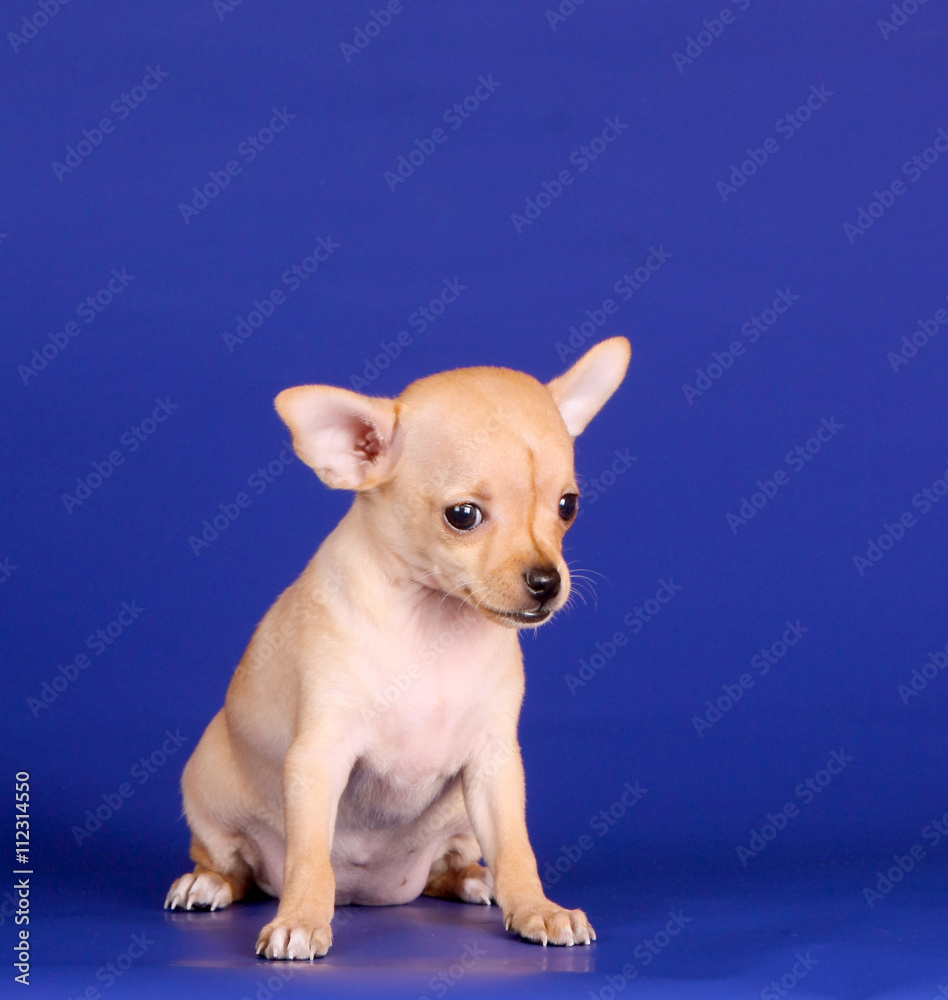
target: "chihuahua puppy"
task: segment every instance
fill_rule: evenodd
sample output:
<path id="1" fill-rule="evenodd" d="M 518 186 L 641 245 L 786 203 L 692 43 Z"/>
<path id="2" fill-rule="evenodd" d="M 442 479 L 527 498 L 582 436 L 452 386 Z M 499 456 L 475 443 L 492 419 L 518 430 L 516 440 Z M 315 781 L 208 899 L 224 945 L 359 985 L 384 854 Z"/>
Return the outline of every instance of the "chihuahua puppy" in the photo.
<path id="1" fill-rule="evenodd" d="M 224 708 L 213 718 L 185 768 L 181 783 L 195 869 L 172 883 L 165 907 L 216 910 L 244 897 L 254 884 L 280 899 L 277 915 L 258 935 L 257 953 L 271 959 L 312 959 L 328 953 L 336 904 L 403 904 L 423 894 L 501 906 L 506 930 L 542 945 L 590 944 L 596 935 L 583 911 L 563 909 L 545 897 L 525 823 L 525 782 L 516 730 L 525 684 L 518 630 L 537 627 L 564 606 L 571 586 L 561 542 L 578 509 L 572 443 L 621 383 L 631 356 L 627 339 L 601 341 L 548 386 L 519 371 L 484 367 L 450 371 L 413 382 L 397 399 L 372 398 L 329 386 L 300 386 L 282 391 L 274 402 L 300 456 L 329 487 L 356 491 L 354 503 L 296 581 L 279 597 L 257 628 L 228 688 Z"/>

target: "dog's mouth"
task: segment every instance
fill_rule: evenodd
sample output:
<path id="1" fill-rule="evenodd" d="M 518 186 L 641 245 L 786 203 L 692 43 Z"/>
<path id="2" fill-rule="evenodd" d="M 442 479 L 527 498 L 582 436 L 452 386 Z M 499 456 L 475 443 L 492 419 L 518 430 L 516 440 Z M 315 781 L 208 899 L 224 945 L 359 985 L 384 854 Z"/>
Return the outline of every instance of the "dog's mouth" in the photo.
<path id="1" fill-rule="evenodd" d="M 465 600 L 488 618 L 508 627 L 535 627 L 550 619 L 560 606 L 552 601 L 527 610 L 514 610 L 497 608 L 474 598 L 471 588 L 465 587 L 463 592 Z"/>
<path id="2" fill-rule="evenodd" d="M 530 611 L 502 611 L 481 605 L 481 610 L 500 620 L 505 624 L 514 624 L 531 626 L 540 624 L 548 619 L 553 612 L 547 608 L 540 608 Z"/>

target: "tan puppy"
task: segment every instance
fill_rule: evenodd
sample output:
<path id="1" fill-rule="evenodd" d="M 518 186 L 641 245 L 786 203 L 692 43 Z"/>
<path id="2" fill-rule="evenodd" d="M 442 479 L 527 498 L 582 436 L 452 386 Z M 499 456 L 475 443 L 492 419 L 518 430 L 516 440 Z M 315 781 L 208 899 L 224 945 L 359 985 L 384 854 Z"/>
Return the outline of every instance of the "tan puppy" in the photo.
<path id="1" fill-rule="evenodd" d="M 425 894 L 501 906 L 506 928 L 533 942 L 561 945 L 589 944 L 596 936 L 583 911 L 563 909 L 545 898 L 526 828 L 524 772 L 516 734 L 525 681 L 517 629 L 537 626 L 562 607 L 571 587 L 561 543 L 577 507 L 572 442 L 622 382 L 631 352 L 624 337 L 599 343 L 548 387 L 521 372 L 497 368 L 460 369 L 418 380 L 394 400 L 366 397 L 331 386 L 301 386 L 280 392 L 275 407 L 292 432 L 295 451 L 331 487 L 357 491 L 353 505 L 304 570 L 262 619 L 229 686 L 224 707 L 212 720 L 185 769 L 182 785 L 196 868 L 172 884 L 165 907 L 218 909 L 244 896 L 253 882 L 281 899 L 275 919 L 260 931 L 256 952 L 272 959 L 311 959 L 328 953 L 335 904 L 399 904 Z"/>

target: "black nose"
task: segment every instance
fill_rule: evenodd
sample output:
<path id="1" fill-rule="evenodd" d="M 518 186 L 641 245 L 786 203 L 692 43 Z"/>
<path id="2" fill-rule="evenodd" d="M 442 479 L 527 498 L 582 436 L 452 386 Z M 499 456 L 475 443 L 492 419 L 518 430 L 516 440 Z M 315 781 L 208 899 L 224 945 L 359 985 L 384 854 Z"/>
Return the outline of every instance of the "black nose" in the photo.
<path id="1" fill-rule="evenodd" d="M 538 567 L 527 570 L 524 574 L 524 579 L 527 587 L 533 597 L 543 604 L 553 599 L 559 593 L 561 582 L 560 573 L 553 567 L 546 568 Z"/>

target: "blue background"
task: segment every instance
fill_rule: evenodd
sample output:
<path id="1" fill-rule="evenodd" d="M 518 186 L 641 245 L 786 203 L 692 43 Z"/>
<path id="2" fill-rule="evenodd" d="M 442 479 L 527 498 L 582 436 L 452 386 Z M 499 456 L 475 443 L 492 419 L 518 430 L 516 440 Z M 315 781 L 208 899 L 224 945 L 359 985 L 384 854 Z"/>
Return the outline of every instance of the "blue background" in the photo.
<path id="1" fill-rule="evenodd" d="M 890 0 L 846 4 L 589 0 L 556 20 L 556 4 L 410 0 L 357 49 L 377 5 L 146 0 L 133 6 L 73 0 L 24 37 L 22 22 L 42 9 L 25 1 L 4 8 L 0 62 L 5 154 L 0 169 L 4 485 L 0 529 L 5 775 L 32 774 L 34 985 L 40 995 L 255 995 L 254 991 L 337 994 L 478 995 L 486 989 L 549 996 L 757 996 L 808 951 L 819 962 L 792 986 L 794 997 L 934 996 L 948 979 L 943 922 L 948 852 L 925 827 L 948 811 L 948 682 L 939 671 L 913 695 L 898 691 L 948 640 L 948 500 L 923 513 L 912 499 L 948 472 L 946 332 L 894 367 L 890 354 L 948 304 L 945 253 L 948 156 L 911 170 L 947 123 L 944 58 L 948 19 L 938 3 L 925 3 L 890 30 Z M 594 949 L 538 950 L 505 938 L 497 912 L 428 901 L 395 910 L 351 912 L 328 959 L 266 988 L 274 969 L 252 958 L 253 939 L 275 905 L 266 901 L 214 915 L 166 915 L 159 909 L 169 882 L 188 867 L 177 783 L 186 756 L 217 708 L 253 627 L 349 505 L 299 462 L 280 463 L 286 435 L 271 400 L 285 386 L 319 381 L 392 396 L 417 377 L 450 367 L 498 363 L 550 379 L 574 360 L 573 346 L 623 333 L 635 351 L 628 378 L 576 447 L 587 496 L 566 555 L 595 574 L 595 597 L 524 640 L 529 687 L 520 730 L 528 776 L 530 829 L 541 869 L 560 876 L 550 895 L 588 911 L 601 936 Z M 252 503 L 198 555 L 188 541 L 243 491 Z M 863 890 L 919 843 L 925 855 L 871 907 Z M 134 794 L 81 844 L 73 830 L 125 781 Z M 636 948 L 663 928 L 673 908 L 692 922 L 646 965 Z M 736 851 L 789 801 L 799 812 L 753 857 Z M 625 620 L 665 579 L 682 589 L 637 631 Z M 750 661 L 780 639 L 789 620 L 808 630 L 765 675 Z M 144 609 L 98 656 L 86 640 L 115 619 L 125 601 Z M 339 246 L 295 291 L 282 278 L 324 239 Z M 789 479 L 745 524 L 727 522 L 778 469 Z M 485 77 L 498 85 L 455 129 L 442 116 Z M 286 297 L 245 341 L 224 340 L 276 288 Z M 754 343 L 743 329 L 784 291 L 797 299 Z M 694 724 L 745 673 L 755 682 L 709 729 Z M 89 323 L 77 307 L 107 286 L 113 270 L 133 277 Z M 655 249 L 666 259 L 625 301 L 613 288 Z M 528 225 L 513 219 L 565 169 L 573 179 Z M 448 138 L 398 183 L 385 180 L 439 126 Z M 868 568 L 854 563 L 906 511 L 916 519 Z M 797 472 L 785 459 L 825 422 L 839 428 Z M 466 289 L 425 330 L 416 317 L 449 280 Z M 620 798 L 626 781 L 649 791 L 603 830 L 590 822 Z M 133 933 L 154 942 L 117 980 L 100 971 L 126 951 Z M 607 118 L 628 126 L 582 171 L 579 150 L 601 134 Z M 837 750 L 853 760 L 807 803 L 806 786 Z M 185 206 L 231 160 L 241 171 L 193 214 Z M 80 504 L 64 501 L 116 450 L 122 460 Z M 169 730 L 185 744 L 151 771 L 131 770 L 161 748 Z M 245 143 L 278 113 L 287 121 L 250 160 Z M 404 330 L 412 339 L 385 368 L 372 360 Z M 736 340 L 746 348 L 726 369 L 708 368 Z M 786 119 L 810 97 L 817 108 L 791 132 Z M 468 969 L 456 963 L 471 941 L 488 951 Z M 116 111 L 149 72 L 154 89 Z M 613 476 L 616 451 L 635 457 Z M 63 681 L 78 653 L 89 665 Z"/>

